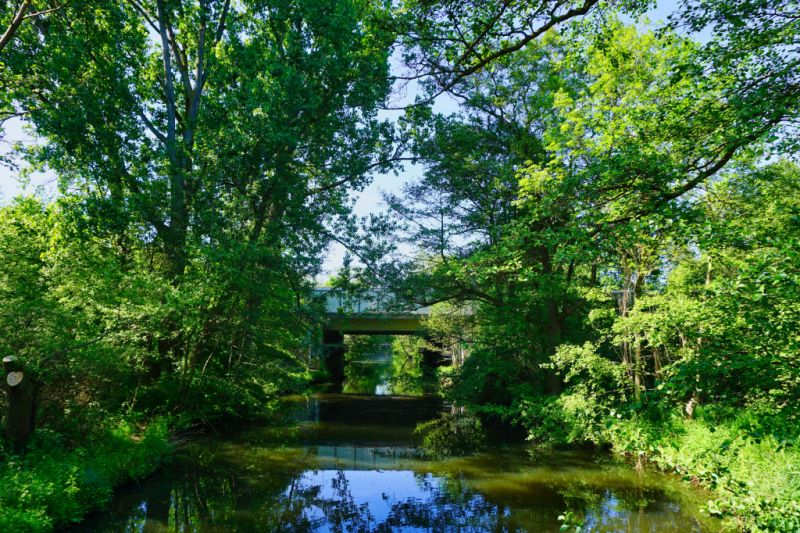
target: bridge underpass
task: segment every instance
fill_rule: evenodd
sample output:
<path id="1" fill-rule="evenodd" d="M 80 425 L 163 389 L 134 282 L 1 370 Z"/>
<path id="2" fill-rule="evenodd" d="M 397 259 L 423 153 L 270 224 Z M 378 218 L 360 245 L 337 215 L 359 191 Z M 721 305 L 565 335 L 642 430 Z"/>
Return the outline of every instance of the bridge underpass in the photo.
<path id="1" fill-rule="evenodd" d="M 325 319 L 322 332 L 322 347 L 326 366 L 332 380 L 336 383 L 341 383 L 345 376 L 344 371 L 346 359 L 345 335 L 412 335 L 421 333 L 424 329 L 424 319 L 430 315 L 431 307 L 413 308 L 403 308 L 390 301 L 390 296 L 376 291 L 370 291 L 359 297 L 346 296 L 332 289 L 319 288 L 315 290 L 315 297 L 324 298 L 325 312 Z M 432 367 L 441 366 L 443 362 L 441 354 L 427 350 L 423 355 L 423 364 Z"/>

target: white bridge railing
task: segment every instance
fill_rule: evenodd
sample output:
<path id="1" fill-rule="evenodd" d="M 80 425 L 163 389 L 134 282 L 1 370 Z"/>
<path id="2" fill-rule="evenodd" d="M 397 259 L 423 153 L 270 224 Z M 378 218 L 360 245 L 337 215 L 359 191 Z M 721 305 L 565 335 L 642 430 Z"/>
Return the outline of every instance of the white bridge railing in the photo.
<path id="1" fill-rule="evenodd" d="M 334 289 L 326 288 L 318 288 L 313 290 L 316 298 L 325 298 L 325 309 L 327 313 L 340 315 L 344 314 L 389 315 L 430 315 L 430 307 L 414 308 L 406 308 L 398 307 L 391 294 L 381 291 L 373 290 L 367 291 L 356 297 L 344 294 Z"/>

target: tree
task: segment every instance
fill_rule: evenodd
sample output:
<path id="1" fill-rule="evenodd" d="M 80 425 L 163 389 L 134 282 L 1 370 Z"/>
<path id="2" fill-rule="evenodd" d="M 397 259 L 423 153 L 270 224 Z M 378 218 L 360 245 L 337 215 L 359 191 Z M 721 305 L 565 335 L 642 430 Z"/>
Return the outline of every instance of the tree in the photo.
<path id="1" fill-rule="evenodd" d="M 680 402 L 724 404 L 773 410 L 791 417 L 796 415 L 789 406 L 795 402 L 800 371 L 796 365 L 797 340 L 792 334 L 800 323 L 800 310 L 796 304 L 798 271 L 796 258 L 798 251 L 796 217 L 800 196 L 797 166 L 786 160 L 762 167 L 742 166 L 728 171 L 697 204 L 698 216 L 680 231 L 687 235 L 687 252 L 668 260 L 672 265 L 665 285 L 640 299 L 629 315 L 620 318 L 615 327 L 622 343 L 641 335 L 644 342 L 644 352 L 655 365 L 648 364 L 648 372 L 655 372 L 655 383 L 672 401 Z"/>
<path id="2" fill-rule="evenodd" d="M 4 49 L 13 41 L 17 33 L 23 28 L 35 33 L 36 28 L 45 28 L 48 18 L 53 12 L 62 8 L 63 4 L 56 2 L 49 2 L 29 0 L 23 0 L 19 2 L 4 2 L 0 7 L 0 60 L 0 132 L 5 121 L 20 115 L 14 108 L 12 88 L 22 80 L 24 76 L 11 74 L 5 67 Z M 0 158 L 0 163 L 7 164 L 11 161 L 4 153 Z"/>
<path id="3" fill-rule="evenodd" d="M 320 265 L 320 255 L 335 227 L 350 225 L 348 193 L 367 184 L 371 171 L 385 168 L 392 158 L 390 126 L 376 117 L 376 109 L 388 93 L 388 50 L 392 35 L 380 29 L 387 10 L 380 1 L 324 2 L 300 0 L 291 2 L 159 1 L 150 6 L 135 1 L 112 3 L 81 0 L 51 14 L 39 35 L 20 34 L 3 53 L 9 73 L 29 72 L 24 82 L 13 87 L 12 98 L 47 144 L 26 152 L 29 163 L 48 167 L 57 174 L 79 237 L 111 242 L 118 261 L 130 276 L 153 273 L 142 288 L 151 304 L 142 318 L 151 329 L 142 341 L 153 380 L 163 374 L 180 376 L 179 391 L 196 379 L 209 379 L 212 368 L 222 379 L 246 357 L 274 357 L 277 367 L 289 365 L 311 316 L 304 304 L 306 287 Z"/>
<path id="4" fill-rule="evenodd" d="M 684 0 L 679 11 L 671 15 L 671 26 L 684 27 L 692 31 L 708 31 L 711 37 L 708 43 L 704 46 L 698 63 L 708 70 L 723 71 L 735 79 L 735 88 L 739 98 L 753 102 L 770 102 L 771 106 L 796 106 L 796 95 L 799 87 L 800 47 L 797 36 L 800 31 L 800 20 L 797 16 L 797 3 L 790 0 L 748 0 L 736 2 L 726 2 L 719 0 Z"/>
<path id="5" fill-rule="evenodd" d="M 373 160 L 381 131 L 369 110 L 385 96 L 386 36 L 355 25 L 373 9 L 365 4 L 325 4 L 300 2 L 277 6 L 243 5 L 232 9 L 229 2 L 158 2 L 151 12 L 135 1 L 98 9 L 90 3 L 78 4 L 51 23 L 44 45 L 50 52 L 45 60 L 36 62 L 36 54 L 24 49 L 12 60 L 21 68 L 37 65 L 38 78 L 17 95 L 23 107 L 36 110 L 30 116 L 40 134 L 48 138 L 51 146 L 37 155 L 61 173 L 66 183 L 104 190 L 122 205 L 121 198 L 130 198 L 137 221 L 156 234 L 164 253 L 165 267 L 173 277 L 181 274 L 189 257 L 188 240 L 209 237 L 214 223 L 207 214 L 225 206 L 224 192 L 249 191 L 244 206 L 254 242 L 287 205 L 291 194 L 299 205 L 309 198 L 341 204 L 335 184 L 358 184 Z M 345 132 L 352 139 L 342 144 L 333 141 Z M 65 121 L 66 106 L 74 117 Z"/>
<path id="6" fill-rule="evenodd" d="M 397 23 L 403 49 L 403 61 L 409 72 L 399 80 L 422 80 L 428 92 L 427 102 L 441 94 L 449 92 L 471 76 L 490 69 L 495 62 L 523 50 L 551 30 L 582 17 L 595 10 L 620 8 L 635 14 L 645 6 L 646 2 L 630 1 L 602 3 L 596 0 L 569 1 L 561 0 L 544 0 L 533 2 L 514 0 L 492 1 L 483 0 L 461 1 L 443 0 L 431 1 L 407 0 L 400 5 Z"/>
<path id="7" fill-rule="evenodd" d="M 48 14 L 61 8 L 62 4 L 51 2 L 37 2 L 33 0 L 22 0 L 16 7 L 9 3 L 5 4 L 0 12 L 0 16 L 4 22 L 5 30 L 0 37 L 0 55 L 4 48 L 9 44 L 25 21 L 30 20 L 37 20 L 40 24 L 43 17 Z"/>
<path id="8" fill-rule="evenodd" d="M 411 240 L 424 246 L 435 286 L 452 288 L 438 297 L 481 300 L 483 343 L 498 355 L 525 360 L 533 376 L 564 341 L 579 342 L 587 335 L 586 318 L 602 278 L 615 279 L 621 243 L 629 251 L 683 217 L 697 187 L 707 183 L 738 156 L 757 151 L 760 144 L 793 116 L 787 106 L 753 114 L 752 102 L 727 97 L 731 92 L 730 77 L 702 74 L 686 67 L 698 53 L 698 46 L 673 34 L 656 35 L 613 24 L 596 38 L 573 32 L 562 38 L 554 36 L 512 58 L 494 63 L 492 69 L 451 91 L 462 96 L 462 114 L 454 117 L 427 116 L 417 110 L 411 121 L 422 142 L 417 143 L 418 156 L 429 169 L 420 182 L 408 188 L 405 197 L 392 199 L 396 211 L 412 225 Z M 641 282 L 652 267 L 642 265 L 643 271 L 626 276 L 632 286 Z M 561 389 L 557 377 L 549 376 L 549 391 Z"/>

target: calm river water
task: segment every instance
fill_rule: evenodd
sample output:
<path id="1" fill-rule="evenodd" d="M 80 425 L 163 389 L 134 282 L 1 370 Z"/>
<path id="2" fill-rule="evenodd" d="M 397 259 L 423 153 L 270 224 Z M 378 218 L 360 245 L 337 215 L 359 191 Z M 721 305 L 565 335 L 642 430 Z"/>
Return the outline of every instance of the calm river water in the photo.
<path id="1" fill-rule="evenodd" d="M 719 524 L 704 522 L 698 507 L 708 498 L 668 475 L 637 471 L 603 454 L 586 452 L 545 452 L 518 444 L 496 444 L 483 454 L 442 460 L 426 460 L 419 454 L 414 430 L 416 423 L 434 418 L 444 408 L 437 397 L 322 393 L 286 399 L 281 408 L 289 423 L 283 428 L 256 428 L 195 442 L 178 453 L 175 461 L 149 480 L 122 488 L 106 511 L 90 517 L 75 530 L 93 532 L 227 532 L 232 531 L 407 532 L 560 531 L 559 515 L 569 515 L 584 523 L 581 531 L 676 532 L 719 530 Z M 377 392 L 388 392 L 384 383 Z"/>

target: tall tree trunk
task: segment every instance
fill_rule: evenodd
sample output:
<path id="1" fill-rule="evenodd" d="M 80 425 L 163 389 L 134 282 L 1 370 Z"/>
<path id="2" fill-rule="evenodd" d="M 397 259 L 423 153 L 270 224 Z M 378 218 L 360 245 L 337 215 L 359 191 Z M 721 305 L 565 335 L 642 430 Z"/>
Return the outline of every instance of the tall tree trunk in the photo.
<path id="1" fill-rule="evenodd" d="M 547 355 L 550 356 L 554 355 L 562 340 L 563 330 L 563 320 L 560 315 L 556 301 L 552 299 L 548 299 L 547 304 L 548 323 L 547 324 L 547 338 L 548 346 Z M 560 377 L 555 371 L 551 371 L 548 375 L 547 387 L 550 394 L 556 395 L 561 393 L 563 389 L 563 383 Z"/>
<path id="2" fill-rule="evenodd" d="M 172 50 L 174 42 L 170 40 L 168 16 L 163 0 L 157 0 L 157 13 L 158 27 L 161 39 L 161 48 L 164 76 L 164 92 L 166 108 L 167 130 L 164 143 L 169 163 L 169 225 L 163 235 L 168 274 L 175 280 L 183 274 L 186 264 L 186 240 L 188 224 L 186 189 L 186 170 L 188 161 L 185 150 L 189 149 L 189 146 L 180 147 L 177 138 L 177 115 L 172 58 Z M 190 131 L 184 131 L 184 139 L 192 137 Z M 187 123 L 185 130 L 191 128 Z M 177 54 L 176 61 L 180 61 Z"/>
<path id="3" fill-rule="evenodd" d="M 185 223 L 178 221 L 173 221 L 164 239 L 164 251 L 166 262 L 166 273 L 175 285 L 179 285 L 179 280 L 185 270 L 187 262 L 186 253 L 186 242 L 187 232 Z"/>
<path id="4" fill-rule="evenodd" d="M 642 349 L 640 336 L 637 332 L 634 336 L 634 359 L 633 363 L 634 383 L 634 397 L 637 402 L 641 401 L 642 383 L 642 369 L 643 365 L 642 358 Z"/>

